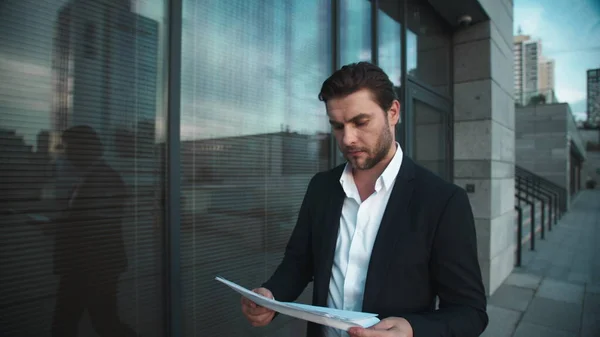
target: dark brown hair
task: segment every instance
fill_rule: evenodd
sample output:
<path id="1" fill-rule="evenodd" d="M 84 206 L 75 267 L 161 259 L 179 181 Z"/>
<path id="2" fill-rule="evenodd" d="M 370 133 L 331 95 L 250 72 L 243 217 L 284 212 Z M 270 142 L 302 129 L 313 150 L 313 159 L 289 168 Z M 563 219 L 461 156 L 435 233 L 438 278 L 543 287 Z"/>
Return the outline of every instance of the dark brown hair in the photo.
<path id="1" fill-rule="evenodd" d="M 393 84 L 386 73 L 379 67 L 368 62 L 359 62 L 346 65 L 332 74 L 329 78 L 324 81 L 318 98 L 325 103 L 331 99 L 344 97 L 363 89 L 367 89 L 373 94 L 373 98 L 384 111 L 387 111 L 397 97 Z"/>
<path id="2" fill-rule="evenodd" d="M 103 146 L 99 136 L 92 127 L 85 125 L 76 125 L 78 126 L 73 126 L 65 130 L 62 135 L 62 142 L 67 145 L 67 154 L 69 158 L 73 160 L 78 164 L 86 162 L 92 162 L 103 156 Z"/>

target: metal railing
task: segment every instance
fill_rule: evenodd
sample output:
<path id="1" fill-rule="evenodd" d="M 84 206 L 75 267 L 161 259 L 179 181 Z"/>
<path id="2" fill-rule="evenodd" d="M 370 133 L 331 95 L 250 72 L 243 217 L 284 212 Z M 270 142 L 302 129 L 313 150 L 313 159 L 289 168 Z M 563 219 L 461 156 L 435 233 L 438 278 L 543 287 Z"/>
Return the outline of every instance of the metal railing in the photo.
<path id="1" fill-rule="evenodd" d="M 552 226 L 557 224 L 558 221 L 566 211 L 567 207 L 567 193 L 566 189 L 530 171 L 515 165 L 515 198 L 520 202 L 526 203 L 531 209 L 530 222 L 530 231 L 528 241 L 530 241 L 530 249 L 535 251 L 535 242 L 536 228 L 540 225 L 541 239 L 545 239 L 546 229 L 552 232 Z M 521 266 L 521 247 L 523 239 L 522 232 L 524 219 L 523 212 L 523 208 L 518 204 L 514 206 L 518 213 L 517 224 L 517 250 L 516 265 Z M 539 221 L 536 219 L 537 203 L 541 204 L 541 215 Z"/>

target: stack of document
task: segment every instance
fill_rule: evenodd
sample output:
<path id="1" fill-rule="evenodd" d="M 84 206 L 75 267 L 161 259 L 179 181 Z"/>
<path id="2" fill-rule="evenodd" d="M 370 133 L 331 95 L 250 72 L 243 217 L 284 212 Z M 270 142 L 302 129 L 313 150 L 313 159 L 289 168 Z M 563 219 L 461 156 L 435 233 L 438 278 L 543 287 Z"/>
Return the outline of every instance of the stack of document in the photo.
<path id="1" fill-rule="evenodd" d="M 251 291 L 232 282 L 220 277 L 216 277 L 216 280 L 226 285 L 243 296 L 257 304 L 282 314 L 319 324 L 347 331 L 350 327 L 362 327 L 367 328 L 378 323 L 377 314 L 349 311 L 309 305 L 287 302 L 280 302 L 266 297 Z"/>

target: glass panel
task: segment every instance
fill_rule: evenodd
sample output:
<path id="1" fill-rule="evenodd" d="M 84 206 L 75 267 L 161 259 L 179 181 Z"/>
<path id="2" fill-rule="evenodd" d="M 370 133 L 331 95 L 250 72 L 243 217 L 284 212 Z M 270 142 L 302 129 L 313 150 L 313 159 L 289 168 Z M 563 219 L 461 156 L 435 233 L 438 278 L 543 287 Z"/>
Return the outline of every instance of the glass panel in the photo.
<path id="1" fill-rule="evenodd" d="M 371 1 L 362 0 L 339 1 L 339 40 L 340 66 L 351 63 L 362 61 L 371 61 L 372 57 L 371 46 L 371 36 L 372 32 L 371 25 Z"/>
<path id="2" fill-rule="evenodd" d="M 430 105 L 414 98 L 413 103 L 413 110 L 415 121 L 413 144 L 414 148 L 414 153 L 413 158 L 420 164 L 445 179 L 449 179 L 448 164 L 448 156 L 447 127 L 443 112 L 436 109 Z"/>
<path id="3" fill-rule="evenodd" d="M 0 305 L 3 309 L 2 332 L 8 336 L 161 336 L 164 330 L 163 283 L 164 275 L 162 218 L 165 208 L 160 198 L 164 184 L 164 157 L 160 150 L 164 143 L 164 101 L 161 94 L 165 88 L 165 3 L 156 0 L 152 6 L 129 6 L 129 1 L 4 0 L 0 4 L 0 169 L 2 245 L 0 254 L 1 274 Z"/>
<path id="4" fill-rule="evenodd" d="M 305 336 L 305 322 L 281 316 L 265 329 L 252 329 L 239 310 L 241 297 L 213 279 L 217 274 L 249 288 L 257 287 L 269 277 L 279 263 L 295 222 L 308 182 L 315 173 L 329 168 L 329 125 L 323 104 L 317 97 L 323 81 L 331 73 L 330 0 L 259 1 L 236 0 L 226 1 L 183 0 L 183 21 L 181 162 L 182 166 L 182 277 L 184 336 Z M 301 297 L 301 301 L 310 302 L 310 295 Z"/>
<path id="5" fill-rule="evenodd" d="M 402 1 L 381 0 L 377 2 L 379 6 L 378 11 L 378 62 L 380 67 L 387 73 L 391 80 L 398 89 L 398 95 L 401 84 L 401 67 L 402 63 L 401 44 L 401 24 L 403 15 L 402 14 Z"/>
<path id="6" fill-rule="evenodd" d="M 450 95 L 450 73 L 451 31 L 443 20 L 438 15 L 427 1 L 423 0 L 406 0 L 408 13 L 407 34 L 407 69 L 408 75 L 429 86 L 438 92 L 446 95 Z"/>
<path id="7" fill-rule="evenodd" d="M 339 21 L 339 57 L 340 67 L 347 64 L 363 61 L 372 61 L 371 1 L 365 0 L 351 0 L 349 1 L 340 1 L 338 13 Z M 345 163 L 346 159 L 336 146 L 335 155 L 335 161 L 332 165 L 339 165 Z"/>
<path id="8" fill-rule="evenodd" d="M 379 7 L 378 12 L 378 64 L 387 74 L 395 86 L 398 99 L 402 97 L 402 92 L 401 88 L 402 82 L 402 52 L 401 47 L 402 41 L 401 34 L 403 14 L 403 4 L 401 1 L 389 0 L 381 0 L 377 2 Z M 401 118 L 396 128 L 396 138 L 404 148 L 405 143 L 405 135 L 403 122 L 405 118 L 404 108 L 404 104 L 401 104 Z"/>

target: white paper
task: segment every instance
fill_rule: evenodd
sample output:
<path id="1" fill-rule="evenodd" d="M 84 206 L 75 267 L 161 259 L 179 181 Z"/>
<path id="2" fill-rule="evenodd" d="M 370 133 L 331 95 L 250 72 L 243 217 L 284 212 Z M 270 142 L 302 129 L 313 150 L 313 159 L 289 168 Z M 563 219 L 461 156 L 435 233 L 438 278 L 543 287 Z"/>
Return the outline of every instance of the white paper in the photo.
<path id="1" fill-rule="evenodd" d="M 341 310 L 324 307 L 315 306 L 286 302 L 281 302 L 274 300 L 253 292 L 232 282 L 220 277 L 215 277 L 217 281 L 221 282 L 248 299 L 259 305 L 283 314 L 300 319 L 331 327 L 347 331 L 349 328 L 358 326 L 367 328 L 380 322 L 376 314 Z"/>

